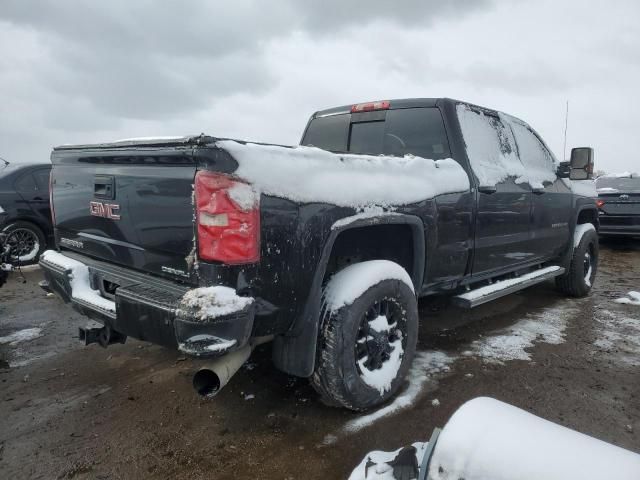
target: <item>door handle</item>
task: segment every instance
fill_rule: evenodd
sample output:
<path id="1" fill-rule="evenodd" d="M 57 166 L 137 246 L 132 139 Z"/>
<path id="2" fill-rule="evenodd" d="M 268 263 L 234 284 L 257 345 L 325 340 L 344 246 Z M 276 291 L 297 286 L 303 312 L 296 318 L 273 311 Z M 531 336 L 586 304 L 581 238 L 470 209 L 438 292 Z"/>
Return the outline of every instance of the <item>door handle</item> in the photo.
<path id="1" fill-rule="evenodd" d="M 535 187 L 537 188 L 532 188 L 532 193 L 538 195 L 544 194 L 545 192 L 545 188 L 543 187 Z"/>
<path id="2" fill-rule="evenodd" d="M 478 189 L 479 192 L 487 194 L 491 194 L 496 193 L 497 189 L 498 188 L 494 185 L 492 186 L 486 185 L 482 186 L 479 186 Z"/>

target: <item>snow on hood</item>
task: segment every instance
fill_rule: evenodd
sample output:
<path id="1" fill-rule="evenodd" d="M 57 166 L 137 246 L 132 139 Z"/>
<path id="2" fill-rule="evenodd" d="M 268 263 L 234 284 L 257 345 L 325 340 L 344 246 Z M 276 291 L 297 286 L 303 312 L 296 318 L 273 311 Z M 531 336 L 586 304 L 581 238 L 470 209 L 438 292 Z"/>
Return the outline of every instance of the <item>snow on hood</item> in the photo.
<path id="1" fill-rule="evenodd" d="M 454 159 L 434 160 L 408 155 L 403 157 L 339 154 L 308 146 L 286 147 L 271 145 L 243 144 L 230 140 L 220 140 L 215 144 L 230 153 L 239 164 L 236 175 L 252 184 L 260 193 L 288 199 L 298 202 L 319 202 L 348 207 L 360 208 L 372 205 L 385 206 L 409 204 L 432 198 L 441 194 L 467 191 L 469 187 L 468 175 Z"/>

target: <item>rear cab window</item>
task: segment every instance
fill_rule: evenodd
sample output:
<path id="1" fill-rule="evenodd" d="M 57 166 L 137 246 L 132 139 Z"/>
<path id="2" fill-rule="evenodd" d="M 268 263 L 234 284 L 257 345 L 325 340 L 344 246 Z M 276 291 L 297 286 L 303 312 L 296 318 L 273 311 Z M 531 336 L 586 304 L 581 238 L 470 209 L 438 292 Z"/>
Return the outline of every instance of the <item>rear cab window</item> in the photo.
<path id="1" fill-rule="evenodd" d="M 431 159 L 442 159 L 450 157 L 450 148 L 440 110 L 434 106 L 414 108 L 392 109 L 358 113 L 348 113 L 317 117 L 310 122 L 301 144 L 308 146 L 313 146 L 334 152 L 346 152 L 358 154 L 402 156 L 413 155 Z"/>

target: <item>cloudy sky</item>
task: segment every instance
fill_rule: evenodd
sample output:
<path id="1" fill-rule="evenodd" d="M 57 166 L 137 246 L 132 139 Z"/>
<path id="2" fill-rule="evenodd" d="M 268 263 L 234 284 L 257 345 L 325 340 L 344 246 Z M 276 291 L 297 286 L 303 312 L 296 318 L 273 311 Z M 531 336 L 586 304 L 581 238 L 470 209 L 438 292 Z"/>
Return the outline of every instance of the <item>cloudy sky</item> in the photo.
<path id="1" fill-rule="evenodd" d="M 297 143 L 309 115 L 319 109 L 362 101 L 408 97 L 453 97 L 505 111 L 526 120 L 541 134 L 560 159 L 563 155 L 565 101 L 569 101 L 568 147 L 589 145 L 596 149 L 596 167 L 607 171 L 640 170 L 636 141 L 640 124 L 640 3 L 636 0 L 597 1 L 573 0 L 498 1 L 486 0 L 433 1 L 335 0 L 283 0 L 185 1 L 113 0 L 98 2 L 66 0 L 2 0 L 0 15 L 0 156 L 12 161 L 46 161 L 52 145 L 140 136 L 197 133 L 289 144 Z"/>

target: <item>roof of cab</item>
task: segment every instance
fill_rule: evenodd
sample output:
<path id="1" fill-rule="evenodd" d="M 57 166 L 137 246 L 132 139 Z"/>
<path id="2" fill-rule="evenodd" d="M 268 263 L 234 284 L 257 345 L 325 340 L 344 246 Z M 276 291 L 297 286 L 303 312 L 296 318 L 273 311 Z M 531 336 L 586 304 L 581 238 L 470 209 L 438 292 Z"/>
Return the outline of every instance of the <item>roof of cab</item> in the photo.
<path id="1" fill-rule="evenodd" d="M 404 99 L 389 99 L 390 105 L 389 109 L 420 108 L 418 107 L 437 107 L 440 103 L 451 102 L 459 102 L 448 98 L 406 98 Z M 313 117 L 315 118 L 324 116 L 328 116 L 340 114 L 351 113 L 352 106 L 361 103 L 369 103 L 367 102 L 357 102 L 359 103 L 345 105 L 337 107 L 321 110 L 314 113 Z"/>

